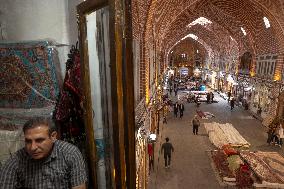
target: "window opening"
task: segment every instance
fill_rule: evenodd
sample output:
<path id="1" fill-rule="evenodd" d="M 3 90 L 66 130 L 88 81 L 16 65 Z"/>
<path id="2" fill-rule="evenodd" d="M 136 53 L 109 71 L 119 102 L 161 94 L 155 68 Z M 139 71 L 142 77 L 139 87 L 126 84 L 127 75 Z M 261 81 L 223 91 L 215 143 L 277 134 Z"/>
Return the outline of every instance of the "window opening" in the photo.
<path id="1" fill-rule="evenodd" d="M 269 28 L 270 27 L 270 23 L 267 17 L 263 17 L 263 20 L 266 28 Z"/>
<path id="2" fill-rule="evenodd" d="M 211 21 L 203 17 L 199 17 L 199 18 L 195 20 L 188 25 L 188 27 L 190 27 L 194 25 L 199 24 L 203 26 L 213 23 Z"/>
<path id="3" fill-rule="evenodd" d="M 241 27 L 241 30 L 246 37 L 246 30 L 245 32 L 244 28 Z"/>

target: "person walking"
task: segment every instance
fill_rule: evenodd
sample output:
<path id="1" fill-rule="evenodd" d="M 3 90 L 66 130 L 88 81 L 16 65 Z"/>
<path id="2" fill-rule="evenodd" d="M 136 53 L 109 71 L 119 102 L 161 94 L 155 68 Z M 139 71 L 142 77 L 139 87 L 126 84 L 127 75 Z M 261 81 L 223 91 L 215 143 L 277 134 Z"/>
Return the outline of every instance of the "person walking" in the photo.
<path id="1" fill-rule="evenodd" d="M 234 109 L 235 101 L 234 97 L 233 96 L 230 102 L 230 106 L 232 111 Z"/>
<path id="2" fill-rule="evenodd" d="M 283 144 L 284 134 L 284 130 L 282 124 L 280 124 L 278 131 L 279 143 L 280 148 Z"/>
<path id="3" fill-rule="evenodd" d="M 154 147 L 153 143 L 148 143 L 148 148 L 149 162 L 149 170 L 150 172 L 152 168 L 154 171 Z"/>
<path id="4" fill-rule="evenodd" d="M 231 91 L 228 91 L 228 104 L 230 101 L 231 95 Z"/>
<path id="5" fill-rule="evenodd" d="M 169 138 L 168 137 L 164 140 L 166 140 L 166 142 L 162 144 L 161 152 L 163 153 L 164 151 L 165 167 L 165 168 L 169 168 L 170 167 L 171 159 L 171 153 L 175 151 L 174 150 L 173 145 L 169 142 Z"/>
<path id="6" fill-rule="evenodd" d="M 206 101 L 208 105 L 210 102 L 210 94 L 209 91 L 206 95 Z"/>
<path id="7" fill-rule="evenodd" d="M 214 99 L 214 95 L 212 91 L 210 94 L 210 102 L 213 103 Z"/>
<path id="8" fill-rule="evenodd" d="M 192 121 L 193 129 L 193 133 L 194 135 L 198 135 L 198 129 L 200 125 L 200 122 L 198 118 L 198 115 L 195 115 Z"/>
<path id="9" fill-rule="evenodd" d="M 178 113 L 179 108 L 179 104 L 176 102 L 174 105 L 174 114 L 176 118 Z"/>
<path id="10" fill-rule="evenodd" d="M 275 132 L 275 128 L 269 128 L 267 132 L 268 136 L 267 138 L 267 142 L 270 146 L 274 138 Z"/>
<path id="11" fill-rule="evenodd" d="M 185 109 L 184 106 L 184 104 L 182 102 L 179 106 L 180 118 L 184 117 L 183 116 L 183 113 Z"/>
<path id="12" fill-rule="evenodd" d="M 178 89 L 176 88 L 174 88 L 175 96 L 177 96 Z"/>

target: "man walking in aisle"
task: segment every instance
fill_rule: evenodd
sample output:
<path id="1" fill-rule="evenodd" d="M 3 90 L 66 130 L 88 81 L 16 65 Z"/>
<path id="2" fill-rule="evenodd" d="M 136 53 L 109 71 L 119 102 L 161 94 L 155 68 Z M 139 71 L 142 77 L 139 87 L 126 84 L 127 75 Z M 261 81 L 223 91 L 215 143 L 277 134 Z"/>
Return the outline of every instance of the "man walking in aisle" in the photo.
<path id="1" fill-rule="evenodd" d="M 198 115 L 195 115 L 192 121 L 193 129 L 193 133 L 194 135 L 198 135 L 198 129 L 200 125 L 200 122 L 198 118 Z"/>
<path id="2" fill-rule="evenodd" d="M 166 141 L 166 142 L 162 144 L 161 152 L 164 152 L 165 166 L 165 168 L 169 168 L 170 167 L 171 159 L 171 152 L 174 152 L 174 149 L 172 145 L 169 141 L 169 139 L 167 136 Z"/>
<path id="3" fill-rule="evenodd" d="M 230 105 L 232 111 L 234 108 L 235 102 L 235 98 L 233 96 L 230 102 Z"/>
<path id="4" fill-rule="evenodd" d="M 174 105 L 174 116 L 177 117 L 179 108 L 179 104 L 176 102 Z"/>
<path id="5" fill-rule="evenodd" d="M 184 106 L 184 104 L 182 102 L 179 106 L 180 118 L 184 117 L 183 116 L 183 113 L 185 109 Z"/>

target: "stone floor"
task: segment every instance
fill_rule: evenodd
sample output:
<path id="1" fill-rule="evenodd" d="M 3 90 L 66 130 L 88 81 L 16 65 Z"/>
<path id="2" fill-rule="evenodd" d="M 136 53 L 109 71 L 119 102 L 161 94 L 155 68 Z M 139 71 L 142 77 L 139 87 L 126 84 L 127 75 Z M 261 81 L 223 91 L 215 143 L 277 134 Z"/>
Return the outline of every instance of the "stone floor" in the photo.
<path id="1" fill-rule="evenodd" d="M 216 148 L 211 144 L 203 126 L 199 127 L 199 135 L 193 135 L 191 124 L 191 120 L 197 108 L 195 104 L 189 103 L 185 103 L 185 109 L 184 116 L 182 119 L 174 117 L 171 111 L 168 118 L 168 124 L 162 125 L 160 129 L 161 131 L 155 146 L 155 161 L 154 170 L 151 170 L 148 188 L 151 189 L 208 189 L 231 188 L 235 187 L 224 186 L 214 171 L 211 160 L 208 155 L 208 151 Z M 228 103 L 224 100 L 216 93 L 215 98 L 220 102 L 211 104 L 202 103 L 199 108 L 200 110 L 210 112 L 214 114 L 215 118 L 205 120 L 201 120 L 201 123 L 208 122 L 231 123 L 239 132 L 251 145 L 251 151 L 255 151 L 259 150 L 264 151 L 276 151 L 284 156 L 284 147 L 272 146 L 267 145 L 266 140 L 267 135 L 265 127 L 257 120 L 250 115 L 249 112 L 240 107 L 236 107 L 231 111 Z M 172 161 L 171 168 L 167 169 L 164 168 L 164 161 L 163 157 L 160 153 L 160 148 L 166 137 L 170 137 L 170 141 L 173 145 L 175 150 L 172 156 Z M 175 101 L 177 97 L 172 97 Z"/>

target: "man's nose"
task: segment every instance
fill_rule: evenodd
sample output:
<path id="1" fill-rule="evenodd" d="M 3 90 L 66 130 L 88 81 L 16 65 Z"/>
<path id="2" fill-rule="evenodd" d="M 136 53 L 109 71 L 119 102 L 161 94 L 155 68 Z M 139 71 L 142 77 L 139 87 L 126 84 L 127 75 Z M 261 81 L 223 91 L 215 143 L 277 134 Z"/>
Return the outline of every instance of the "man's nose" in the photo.
<path id="1" fill-rule="evenodd" d="M 36 142 L 32 142 L 31 145 L 31 150 L 34 151 L 37 149 L 37 145 Z"/>

